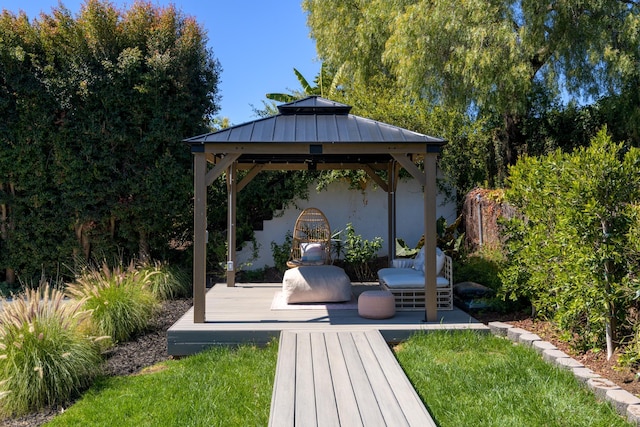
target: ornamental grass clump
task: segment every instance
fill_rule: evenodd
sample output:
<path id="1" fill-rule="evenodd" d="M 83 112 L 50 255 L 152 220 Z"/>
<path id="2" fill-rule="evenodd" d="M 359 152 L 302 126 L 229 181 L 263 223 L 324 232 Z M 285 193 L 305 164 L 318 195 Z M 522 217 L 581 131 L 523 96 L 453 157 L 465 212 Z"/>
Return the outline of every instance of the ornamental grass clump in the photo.
<path id="1" fill-rule="evenodd" d="M 12 302 L 3 301 L 3 309 L 0 315 L 0 418 L 24 414 L 37 409 L 65 402 L 89 386 L 100 370 L 102 360 L 96 340 L 83 334 L 78 327 L 90 313 L 82 310 L 83 301 L 65 301 L 63 292 L 46 284 L 35 289 L 29 289 L 16 296 Z"/>
<path id="2" fill-rule="evenodd" d="M 158 306 L 158 301 L 150 289 L 151 277 L 155 272 L 138 270 L 131 265 L 126 270 L 122 267 L 116 267 L 112 270 L 104 263 L 101 269 L 87 269 L 72 283 L 67 286 L 67 293 L 71 298 L 84 301 L 84 309 L 92 311 L 88 329 L 92 334 L 109 336 L 115 342 L 125 341 L 146 329 Z"/>
<path id="3" fill-rule="evenodd" d="M 172 267 L 165 263 L 157 261 L 152 264 L 147 264 L 140 267 L 140 271 L 150 273 L 149 278 L 150 282 L 149 286 L 152 293 L 161 301 L 174 299 L 188 296 L 191 291 L 191 279 L 183 270 L 176 267 Z"/>

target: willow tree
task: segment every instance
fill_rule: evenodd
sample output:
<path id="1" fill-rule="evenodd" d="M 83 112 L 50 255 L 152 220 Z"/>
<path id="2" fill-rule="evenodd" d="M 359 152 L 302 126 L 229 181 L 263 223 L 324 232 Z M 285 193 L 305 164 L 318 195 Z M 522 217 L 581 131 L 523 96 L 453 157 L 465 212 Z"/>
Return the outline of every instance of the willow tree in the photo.
<path id="1" fill-rule="evenodd" d="M 490 175 L 500 181 L 505 175 L 507 165 L 514 164 L 519 155 L 526 152 L 526 142 L 522 132 L 523 118 L 535 108 L 538 100 L 558 100 L 563 90 L 578 97 L 596 97 L 619 89 L 620 76 L 638 71 L 631 69 L 636 58 L 631 41 L 637 35 L 639 6 L 636 1 L 600 0 L 543 2 L 535 0 L 473 0 L 462 2 L 442 0 L 375 0 L 369 1 L 305 0 L 303 6 L 308 13 L 308 23 L 321 60 L 343 77 L 341 83 L 346 91 L 354 87 L 384 86 L 400 94 L 409 105 L 424 102 L 476 118 L 484 118 L 494 133 L 495 147 L 492 161 L 495 165 Z"/>

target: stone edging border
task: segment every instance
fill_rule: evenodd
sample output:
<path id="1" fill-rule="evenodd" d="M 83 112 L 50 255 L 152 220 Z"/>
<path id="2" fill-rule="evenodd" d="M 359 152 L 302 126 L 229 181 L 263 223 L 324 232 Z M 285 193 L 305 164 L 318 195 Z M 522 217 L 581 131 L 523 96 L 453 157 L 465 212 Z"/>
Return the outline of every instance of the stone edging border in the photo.
<path id="1" fill-rule="evenodd" d="M 611 403 L 618 413 L 634 425 L 640 427 L 640 398 L 625 390 L 609 380 L 600 376 L 550 343 L 541 339 L 538 335 L 502 322 L 491 322 L 487 324 L 494 335 L 508 338 L 512 341 L 532 348 L 540 354 L 545 361 L 555 364 L 562 368 L 571 370 L 577 379 L 594 393 L 597 398 Z"/>

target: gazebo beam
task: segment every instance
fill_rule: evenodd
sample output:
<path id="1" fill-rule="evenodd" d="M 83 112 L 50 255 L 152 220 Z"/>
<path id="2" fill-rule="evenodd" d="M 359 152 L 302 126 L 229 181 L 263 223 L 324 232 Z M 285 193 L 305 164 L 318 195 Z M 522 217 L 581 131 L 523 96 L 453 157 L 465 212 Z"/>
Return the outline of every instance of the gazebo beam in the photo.
<path id="1" fill-rule="evenodd" d="M 413 178 L 417 180 L 424 186 L 425 184 L 425 175 L 413 162 L 406 154 L 402 155 L 392 154 L 393 158 L 404 168 L 411 174 Z M 425 164 L 425 172 L 426 170 L 426 163 Z M 426 162 L 426 157 L 424 161 Z"/>
<path id="2" fill-rule="evenodd" d="M 239 192 L 254 178 L 262 171 L 266 169 L 264 164 L 257 164 L 252 167 L 251 167 L 248 172 L 238 184 L 237 187 L 237 191 Z"/>
<path id="3" fill-rule="evenodd" d="M 308 170 L 308 163 L 283 163 L 275 162 L 273 163 L 264 163 L 258 164 L 261 166 L 263 171 L 278 171 L 301 170 Z M 316 163 L 316 170 L 354 170 L 363 169 L 363 163 Z M 373 170 L 387 170 L 387 162 L 383 163 L 371 163 L 365 165 Z M 250 170 L 259 165 L 256 163 L 238 163 L 238 170 Z"/>
<path id="4" fill-rule="evenodd" d="M 377 175 L 372 167 L 367 164 L 362 164 L 361 167 L 368 175 L 371 178 L 386 192 L 388 192 L 389 188 L 388 184 Z"/>
<path id="5" fill-rule="evenodd" d="M 344 154 L 402 154 L 411 153 L 423 155 L 427 153 L 427 147 L 418 147 L 414 144 L 393 142 L 381 144 L 380 142 L 365 142 L 351 143 L 345 142 L 338 144 L 333 144 L 329 141 L 320 141 L 318 142 L 291 143 L 275 142 L 264 143 L 252 142 L 225 143 L 217 142 L 210 147 L 205 143 L 204 148 L 205 152 L 210 153 L 245 154 L 260 155 L 278 153 L 319 155 Z M 322 147 L 319 153 L 312 152 L 317 147 Z"/>
<path id="6" fill-rule="evenodd" d="M 209 171 L 206 175 L 206 185 L 209 186 L 220 176 L 227 170 L 229 166 L 233 164 L 240 156 L 240 154 L 232 154 L 226 156 Z"/>

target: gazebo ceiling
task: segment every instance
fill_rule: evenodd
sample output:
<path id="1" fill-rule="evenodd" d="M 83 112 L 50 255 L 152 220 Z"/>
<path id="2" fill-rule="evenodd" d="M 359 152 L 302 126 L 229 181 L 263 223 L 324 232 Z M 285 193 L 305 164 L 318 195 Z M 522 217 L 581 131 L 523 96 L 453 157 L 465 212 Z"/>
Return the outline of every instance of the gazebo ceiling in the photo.
<path id="1" fill-rule="evenodd" d="M 299 163 L 317 164 L 364 163 L 369 164 L 389 162 L 395 154 L 439 153 L 446 140 L 425 135 L 395 126 L 350 114 L 350 106 L 332 101 L 318 96 L 310 96 L 303 99 L 278 106 L 279 114 L 183 140 L 191 146 L 192 152 L 205 152 L 216 154 L 241 153 L 237 160 L 238 164 Z"/>

